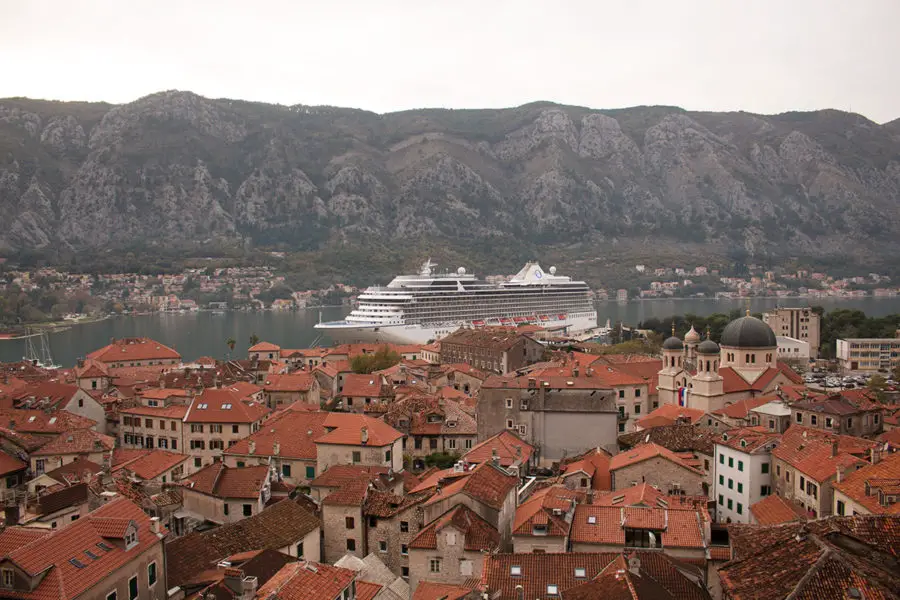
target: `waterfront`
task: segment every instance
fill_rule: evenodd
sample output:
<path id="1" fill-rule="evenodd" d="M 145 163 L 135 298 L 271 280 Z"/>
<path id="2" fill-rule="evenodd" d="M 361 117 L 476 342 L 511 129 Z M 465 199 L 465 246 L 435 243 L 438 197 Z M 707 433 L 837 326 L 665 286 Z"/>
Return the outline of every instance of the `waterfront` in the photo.
<path id="1" fill-rule="evenodd" d="M 319 337 L 313 327 L 321 317 L 324 321 L 341 319 L 350 311 L 349 306 L 293 311 L 233 312 L 214 314 L 207 312 L 179 313 L 159 313 L 149 315 L 116 317 L 93 323 L 77 325 L 49 336 L 51 350 L 56 363 L 69 367 L 80 357 L 107 344 L 113 338 L 146 336 L 173 347 L 188 360 L 204 356 L 224 358 L 229 351 L 225 342 L 230 338 L 236 341 L 234 356 L 245 357 L 251 335 L 290 348 L 308 347 Z M 632 325 L 651 317 L 664 318 L 672 315 L 690 313 L 703 316 L 714 313 L 747 308 L 747 300 L 660 299 L 619 303 L 612 301 L 598 304 L 598 322 L 602 325 L 608 319 Z M 837 308 L 851 308 L 861 310 L 871 317 L 900 312 L 900 298 L 880 298 L 870 297 L 855 299 L 753 298 L 748 305 L 754 313 L 778 306 L 822 305 L 828 311 Z M 25 340 L 0 340 L 0 362 L 19 361 L 25 352 Z M 328 345 L 330 340 L 320 339 L 320 345 Z"/>

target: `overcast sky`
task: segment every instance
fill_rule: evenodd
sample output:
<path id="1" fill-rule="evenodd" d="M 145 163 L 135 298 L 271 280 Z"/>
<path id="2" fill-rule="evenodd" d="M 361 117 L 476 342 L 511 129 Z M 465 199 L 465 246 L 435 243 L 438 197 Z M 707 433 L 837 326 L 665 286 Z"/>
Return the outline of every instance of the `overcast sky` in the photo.
<path id="1" fill-rule="evenodd" d="M 227 97 L 291 104 L 331 104 L 384 112 L 421 107 L 505 107 L 541 100 L 603 108 L 650 104 L 676 105 L 695 110 L 745 110 L 764 113 L 831 108 L 856 111 L 880 123 L 900 117 L 900 0 L 175 0 L 0 0 L 0 97 L 23 96 L 53 99 L 125 102 L 164 89 L 190 90 L 210 97 Z"/>

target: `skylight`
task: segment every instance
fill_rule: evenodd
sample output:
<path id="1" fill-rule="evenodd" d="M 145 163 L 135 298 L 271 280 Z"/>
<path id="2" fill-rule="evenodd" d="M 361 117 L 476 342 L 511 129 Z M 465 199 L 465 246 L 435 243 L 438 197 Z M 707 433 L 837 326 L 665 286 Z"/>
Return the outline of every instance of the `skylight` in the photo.
<path id="1" fill-rule="evenodd" d="M 518 565 L 514 565 L 510 567 L 510 575 L 513 576 L 521 576 L 522 572 L 522 567 Z"/>
<path id="2" fill-rule="evenodd" d="M 596 516 L 588 516 L 588 523 L 591 524 L 596 524 L 597 521 Z"/>
<path id="3" fill-rule="evenodd" d="M 30 416 L 28 420 L 29 423 L 34 422 L 36 418 L 35 416 Z"/>
<path id="4" fill-rule="evenodd" d="M 86 567 L 86 565 L 77 559 L 76 558 L 72 558 L 68 560 L 71 564 L 77 568 L 81 569 Z"/>
<path id="5" fill-rule="evenodd" d="M 558 586 L 555 584 L 548 584 L 547 587 L 547 594 L 553 596 L 558 595 Z"/>
<path id="6" fill-rule="evenodd" d="M 51 425 L 55 424 L 57 420 L 57 416 L 56 418 L 55 416 L 50 418 L 49 423 Z"/>
<path id="7" fill-rule="evenodd" d="M 222 409 L 227 410 L 231 409 L 232 408 L 232 404 L 230 403 L 226 403 L 221 406 Z"/>
<path id="8" fill-rule="evenodd" d="M 586 569 L 584 568 L 575 568 L 574 572 L 574 576 L 577 578 L 586 578 Z"/>
<path id="9" fill-rule="evenodd" d="M 100 542 L 96 544 L 97 547 L 102 550 L 107 552 L 112 551 L 112 547 L 103 542 Z"/>
<path id="10" fill-rule="evenodd" d="M 85 550 L 84 552 L 90 559 L 94 560 L 98 560 L 100 557 L 89 550 Z"/>
<path id="11" fill-rule="evenodd" d="M 197 405 L 197 409 L 201 409 L 199 410 L 206 409 L 208 406 L 209 405 L 205 403 L 201 403 Z"/>

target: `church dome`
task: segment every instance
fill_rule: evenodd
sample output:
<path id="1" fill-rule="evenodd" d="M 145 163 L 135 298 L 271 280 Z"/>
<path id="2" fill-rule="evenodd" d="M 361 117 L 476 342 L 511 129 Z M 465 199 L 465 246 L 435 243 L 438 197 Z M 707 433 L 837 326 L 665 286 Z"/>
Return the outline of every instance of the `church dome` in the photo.
<path id="1" fill-rule="evenodd" d="M 692 324 L 690 331 L 685 335 L 684 341 L 690 343 L 694 343 L 699 342 L 701 338 L 700 333 L 696 331 Z"/>
<path id="2" fill-rule="evenodd" d="M 733 321 L 726 326 L 720 340 L 722 346 L 741 348 L 772 348 L 777 346 L 776 336 L 771 328 L 759 319 L 748 315 Z"/>
<path id="3" fill-rule="evenodd" d="M 710 339 L 705 339 L 697 348 L 697 352 L 700 354 L 719 354 L 720 348 L 717 343 Z"/>
<path id="4" fill-rule="evenodd" d="M 677 337 L 673 335 L 664 341 L 662 346 L 664 350 L 683 350 L 683 344 L 681 340 Z"/>

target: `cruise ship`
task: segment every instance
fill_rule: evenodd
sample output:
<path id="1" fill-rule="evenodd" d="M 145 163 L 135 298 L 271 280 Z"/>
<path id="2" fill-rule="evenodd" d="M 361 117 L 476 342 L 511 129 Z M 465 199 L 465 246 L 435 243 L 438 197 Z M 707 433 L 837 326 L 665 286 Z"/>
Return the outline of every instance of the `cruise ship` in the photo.
<path id="1" fill-rule="evenodd" d="M 440 339 L 462 327 L 513 326 L 529 323 L 546 327 L 563 328 L 569 333 L 582 332 L 597 327 L 597 316 L 590 289 L 585 282 L 558 275 L 555 266 L 546 271 L 536 262 L 529 262 L 509 280 L 497 284 L 481 281 L 461 267 L 454 273 L 436 273 L 436 264 L 429 259 L 422 266 L 418 274 L 397 276 L 386 286 L 371 286 L 358 297 L 358 306 L 344 320 L 319 323 L 314 327 L 337 343 L 370 342 L 386 342 L 400 344 L 421 344 Z"/>

